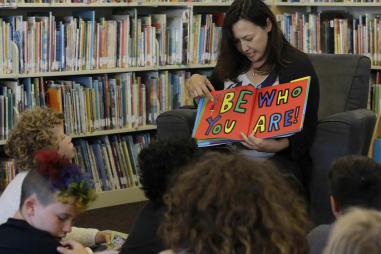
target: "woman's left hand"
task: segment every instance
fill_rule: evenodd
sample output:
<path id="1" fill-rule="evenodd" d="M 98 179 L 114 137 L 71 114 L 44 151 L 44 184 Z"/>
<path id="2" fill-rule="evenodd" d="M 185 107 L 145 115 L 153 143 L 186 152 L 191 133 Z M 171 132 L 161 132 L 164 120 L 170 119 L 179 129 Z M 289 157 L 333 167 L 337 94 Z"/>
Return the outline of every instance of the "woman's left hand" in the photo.
<path id="1" fill-rule="evenodd" d="M 252 132 L 249 136 L 247 136 L 241 132 L 241 136 L 243 140 L 241 143 L 246 147 L 250 149 L 256 150 L 262 152 L 275 153 L 287 148 L 289 146 L 289 142 L 288 138 L 274 139 L 268 139 L 256 138 Z"/>

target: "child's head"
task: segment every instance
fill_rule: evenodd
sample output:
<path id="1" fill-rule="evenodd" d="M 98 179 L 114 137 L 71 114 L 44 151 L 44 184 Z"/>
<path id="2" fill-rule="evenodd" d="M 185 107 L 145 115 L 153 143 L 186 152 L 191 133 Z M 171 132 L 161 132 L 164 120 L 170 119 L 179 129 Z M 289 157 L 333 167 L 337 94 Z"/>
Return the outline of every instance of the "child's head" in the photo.
<path id="1" fill-rule="evenodd" d="M 139 153 L 139 161 L 141 173 L 140 178 L 146 197 L 156 205 L 161 206 L 162 204 L 162 198 L 171 180 L 180 170 L 184 166 L 188 164 L 191 160 L 197 156 L 198 149 L 194 140 L 178 140 L 174 141 L 160 141 L 152 142 Z"/>
<path id="2" fill-rule="evenodd" d="M 329 179 L 331 190 L 333 211 L 337 217 L 340 211 L 353 206 L 358 206 L 366 208 L 371 208 L 379 210 L 381 209 L 381 165 L 377 163 L 373 160 L 367 157 L 358 155 L 350 155 L 337 159 L 332 165 L 329 174 Z"/>
<path id="3" fill-rule="evenodd" d="M 18 170 L 28 170 L 33 167 L 33 163 L 36 152 L 42 149 L 53 149 L 58 151 L 63 156 L 69 159 L 74 158 L 74 148 L 70 137 L 65 135 L 63 129 L 63 114 L 55 112 L 48 108 L 35 107 L 22 113 L 13 129 L 12 129 L 5 148 L 7 155 L 14 159 Z"/>
<path id="4" fill-rule="evenodd" d="M 274 167 L 267 162 L 253 161 L 239 155 L 210 153 L 197 162 L 189 164 L 187 169 L 177 177 L 173 186 L 164 197 L 164 202 L 167 206 L 160 232 L 167 247 L 175 250 L 184 249 L 194 254 L 205 253 L 229 253 L 246 254 L 255 252 L 276 254 L 291 253 L 307 253 L 308 248 L 305 237 L 309 228 L 306 211 L 303 202 Z"/>
<path id="5" fill-rule="evenodd" d="M 41 150 L 36 153 L 35 162 L 35 167 L 29 171 L 23 182 L 21 194 L 20 207 L 20 211 L 23 217 L 31 226 L 48 232 L 55 237 L 64 237 L 66 233 L 70 232 L 73 220 L 78 214 L 86 208 L 89 202 L 95 200 L 95 192 L 82 176 L 79 166 L 70 162 L 69 160 L 59 155 L 57 151 L 49 150 Z"/>
<path id="6" fill-rule="evenodd" d="M 337 220 L 330 234 L 327 245 L 323 253 L 326 254 L 360 254 L 381 253 L 381 216 L 380 211 L 356 208 L 351 208 Z"/>

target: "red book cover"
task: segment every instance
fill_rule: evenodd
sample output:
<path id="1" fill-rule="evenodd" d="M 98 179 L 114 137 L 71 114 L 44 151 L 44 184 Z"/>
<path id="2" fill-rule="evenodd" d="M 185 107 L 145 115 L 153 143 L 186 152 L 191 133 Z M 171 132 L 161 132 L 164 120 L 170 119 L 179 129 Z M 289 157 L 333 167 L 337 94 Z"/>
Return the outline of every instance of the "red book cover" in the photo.
<path id="1" fill-rule="evenodd" d="M 303 126 L 304 116 L 308 95 L 310 81 L 310 77 L 305 77 L 291 82 L 263 88 L 256 88 L 252 86 L 241 86 L 225 90 L 212 92 L 214 99 L 213 101 L 206 97 L 201 98 L 198 106 L 198 110 L 192 136 L 197 140 L 199 146 L 208 146 L 215 145 L 237 141 L 242 141 L 241 132 L 245 133 L 248 137 L 253 132 L 255 137 L 262 138 L 273 138 L 291 135 L 293 133 L 301 131 Z"/>

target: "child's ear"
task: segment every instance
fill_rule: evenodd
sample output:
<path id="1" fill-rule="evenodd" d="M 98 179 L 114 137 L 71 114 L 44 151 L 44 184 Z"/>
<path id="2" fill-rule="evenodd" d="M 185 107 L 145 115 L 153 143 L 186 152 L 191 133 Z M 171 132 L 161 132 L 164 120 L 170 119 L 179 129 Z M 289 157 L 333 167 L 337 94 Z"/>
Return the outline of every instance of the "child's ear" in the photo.
<path id="1" fill-rule="evenodd" d="M 29 217 L 33 216 L 35 212 L 36 206 L 38 203 L 37 197 L 34 193 L 33 195 L 25 199 L 24 204 L 24 210 L 25 212 L 24 217 L 25 215 Z"/>

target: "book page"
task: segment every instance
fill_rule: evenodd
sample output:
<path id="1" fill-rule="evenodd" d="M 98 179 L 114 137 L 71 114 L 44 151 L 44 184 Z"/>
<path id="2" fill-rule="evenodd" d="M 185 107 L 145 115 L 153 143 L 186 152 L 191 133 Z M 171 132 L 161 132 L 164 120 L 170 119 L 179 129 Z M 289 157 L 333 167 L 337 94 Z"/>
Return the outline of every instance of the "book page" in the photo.
<path id="1" fill-rule="evenodd" d="M 199 140 L 205 140 L 206 142 L 221 143 L 231 142 L 233 140 L 241 140 L 241 132 L 247 133 L 250 123 L 250 117 L 253 108 L 254 94 L 255 87 L 250 86 L 243 86 L 220 91 L 213 91 L 214 100 L 213 102 L 206 97 L 202 98 L 199 103 L 197 115 L 193 132 L 193 137 Z"/>
<path id="2" fill-rule="evenodd" d="M 257 94 L 252 117 L 249 134 L 254 131 L 254 136 L 260 138 L 271 138 L 285 136 L 289 135 L 302 129 L 303 125 L 305 110 L 307 102 L 310 79 L 310 77 L 306 77 L 288 83 L 257 89 Z"/>

